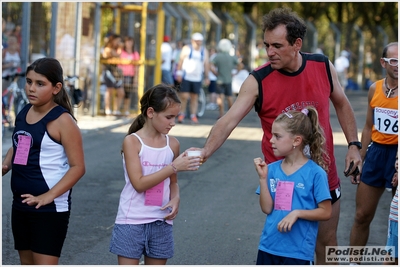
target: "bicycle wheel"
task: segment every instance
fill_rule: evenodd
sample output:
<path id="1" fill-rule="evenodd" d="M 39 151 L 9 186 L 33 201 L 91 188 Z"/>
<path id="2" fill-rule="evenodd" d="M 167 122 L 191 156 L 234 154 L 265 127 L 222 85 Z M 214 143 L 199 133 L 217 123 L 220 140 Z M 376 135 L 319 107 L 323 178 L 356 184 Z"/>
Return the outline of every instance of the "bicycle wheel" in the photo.
<path id="1" fill-rule="evenodd" d="M 206 108 L 206 96 L 203 88 L 200 88 L 200 92 L 198 98 L 198 110 L 197 115 L 198 117 L 202 117 L 204 115 Z"/>

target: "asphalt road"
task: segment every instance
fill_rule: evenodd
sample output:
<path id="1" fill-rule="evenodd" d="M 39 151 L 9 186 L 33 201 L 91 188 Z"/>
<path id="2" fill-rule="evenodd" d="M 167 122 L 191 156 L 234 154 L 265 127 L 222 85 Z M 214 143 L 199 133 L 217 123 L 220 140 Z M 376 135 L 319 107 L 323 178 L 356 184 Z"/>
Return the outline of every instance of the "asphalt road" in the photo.
<path id="1" fill-rule="evenodd" d="M 253 110 L 240 124 L 220 149 L 196 172 L 185 172 L 178 175 L 181 199 L 179 215 L 174 222 L 175 256 L 168 261 L 168 265 L 255 265 L 259 238 L 265 219 L 258 203 L 258 197 L 255 193 L 258 183 L 258 177 L 253 166 L 253 158 L 261 155 L 260 145 L 261 133 L 259 119 Z M 60 260 L 61 265 L 117 265 L 117 257 L 108 251 L 109 241 L 117 210 L 119 198 L 124 182 L 120 150 L 122 141 L 128 129 L 130 120 L 120 120 L 117 125 L 107 124 L 91 127 L 89 121 L 82 124 L 86 166 L 87 172 L 73 189 L 71 218 L 68 233 Z M 10 215 L 12 195 L 10 189 L 10 174 L 6 174 L 2 182 L 2 265 L 19 265 L 18 253 L 13 249 L 13 241 L 10 225 Z M 180 142 L 182 151 L 190 147 L 201 147 L 204 143 L 210 128 L 218 116 L 218 111 L 206 111 L 205 115 L 199 119 L 201 124 L 193 126 L 188 124 L 176 125 L 169 134 L 176 136 Z M 350 229 L 353 221 L 355 209 L 355 187 L 342 174 L 341 179 L 342 189 L 341 212 L 338 230 L 338 245 L 348 245 Z M 391 194 L 385 191 L 372 224 L 368 245 L 384 246 L 386 242 L 387 221 Z M 344 157 L 347 150 L 347 145 L 333 109 L 331 108 L 331 123 L 334 131 L 336 160 L 339 173 L 343 174 L 344 164 Z M 348 95 L 356 114 L 359 134 L 364 124 L 367 100 L 365 91 L 348 93 Z M 9 137 L 3 138 L 3 153 L 10 144 Z"/>

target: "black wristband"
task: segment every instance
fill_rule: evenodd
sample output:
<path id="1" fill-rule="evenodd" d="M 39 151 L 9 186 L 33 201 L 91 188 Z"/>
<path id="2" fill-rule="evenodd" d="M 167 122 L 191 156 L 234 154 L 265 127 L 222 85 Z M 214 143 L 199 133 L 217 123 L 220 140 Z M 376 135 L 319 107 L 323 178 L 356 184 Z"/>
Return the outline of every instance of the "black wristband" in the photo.
<path id="1" fill-rule="evenodd" d="M 354 142 L 349 142 L 348 145 L 349 148 L 351 145 L 354 145 L 358 147 L 358 149 L 362 149 L 362 143 L 358 141 L 352 141 Z"/>

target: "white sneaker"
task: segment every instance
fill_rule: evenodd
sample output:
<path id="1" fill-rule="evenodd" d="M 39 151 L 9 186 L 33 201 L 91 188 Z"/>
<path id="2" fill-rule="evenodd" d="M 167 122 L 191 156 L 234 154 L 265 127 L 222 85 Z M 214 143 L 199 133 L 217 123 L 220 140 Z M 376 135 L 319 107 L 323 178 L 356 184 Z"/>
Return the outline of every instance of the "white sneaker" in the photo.
<path id="1" fill-rule="evenodd" d="M 111 113 L 111 110 L 107 110 L 109 109 L 105 110 L 105 114 L 107 115 L 111 115 L 112 111 Z"/>
<path id="2" fill-rule="evenodd" d="M 206 106 L 206 110 L 217 110 L 218 109 L 218 105 L 214 103 L 208 103 Z"/>
<path id="3" fill-rule="evenodd" d="M 113 111 L 113 115 L 121 115 L 121 112 L 119 111 Z"/>

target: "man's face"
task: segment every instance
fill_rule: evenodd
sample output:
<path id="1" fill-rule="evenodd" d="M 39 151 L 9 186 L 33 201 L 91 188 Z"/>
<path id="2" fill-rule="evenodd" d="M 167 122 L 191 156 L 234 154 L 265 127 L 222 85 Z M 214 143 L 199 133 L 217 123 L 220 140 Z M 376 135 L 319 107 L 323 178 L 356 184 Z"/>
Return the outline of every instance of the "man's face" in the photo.
<path id="1" fill-rule="evenodd" d="M 381 58 L 381 63 L 382 67 L 386 69 L 387 75 L 391 77 L 393 79 L 398 79 L 398 66 L 392 66 L 387 62 L 386 62 L 382 59 Z M 386 58 L 394 58 L 398 59 L 398 47 L 397 45 L 393 45 L 389 47 L 388 48 Z"/>
<path id="2" fill-rule="evenodd" d="M 192 46 L 196 49 L 200 47 L 201 47 L 202 43 L 202 41 L 200 40 L 192 40 Z"/>
<path id="3" fill-rule="evenodd" d="M 266 48 L 267 54 L 271 63 L 271 67 L 274 69 L 280 69 L 292 72 L 297 70 L 296 68 L 294 69 L 290 68 L 295 64 L 294 59 L 300 48 L 297 40 L 294 45 L 290 45 L 286 38 L 287 32 L 285 25 L 278 25 L 275 29 L 271 30 L 266 30 L 264 34 L 264 44 Z"/>

